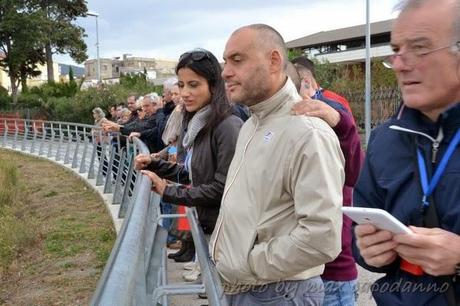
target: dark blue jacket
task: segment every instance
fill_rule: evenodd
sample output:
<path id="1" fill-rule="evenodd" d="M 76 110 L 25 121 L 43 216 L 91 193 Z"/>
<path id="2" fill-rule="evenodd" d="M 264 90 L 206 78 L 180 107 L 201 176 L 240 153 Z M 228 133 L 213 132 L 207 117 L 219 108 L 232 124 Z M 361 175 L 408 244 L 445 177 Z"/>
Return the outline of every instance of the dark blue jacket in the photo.
<path id="1" fill-rule="evenodd" d="M 420 148 L 423 152 L 428 171 L 432 173 L 442 157 L 453 136 L 460 127 L 460 104 L 456 104 L 441 115 L 436 123 L 431 122 L 423 115 L 419 111 L 402 106 L 397 116 L 378 127 L 372 132 L 364 165 L 354 191 L 354 200 L 355 206 L 380 208 L 389 212 L 406 225 L 423 226 L 422 197 L 422 190 L 419 178 L 416 154 L 416 148 Z M 370 271 L 386 273 L 384 277 L 378 280 L 372 291 L 378 305 L 432 305 L 438 306 L 447 305 L 440 278 L 433 277 L 426 274 L 418 277 L 405 273 L 399 269 L 399 259 L 387 266 L 381 268 L 369 267 L 360 255 L 353 238 L 354 257 L 359 264 Z M 460 235 L 460 147 L 457 147 L 451 158 L 443 175 L 440 180 L 432 198 L 436 206 L 441 228 Z M 395 126 L 427 134 L 435 139 L 441 126 L 444 136 L 440 144 L 435 163 L 431 162 L 433 155 L 433 141 L 428 137 L 407 131 L 396 130 Z M 458 280 L 454 285 L 456 292 L 457 300 L 460 296 L 460 284 Z M 424 289 L 415 285 L 425 285 Z M 426 285 L 432 285 L 431 289 L 427 289 Z M 435 284 L 438 290 L 434 289 Z"/>

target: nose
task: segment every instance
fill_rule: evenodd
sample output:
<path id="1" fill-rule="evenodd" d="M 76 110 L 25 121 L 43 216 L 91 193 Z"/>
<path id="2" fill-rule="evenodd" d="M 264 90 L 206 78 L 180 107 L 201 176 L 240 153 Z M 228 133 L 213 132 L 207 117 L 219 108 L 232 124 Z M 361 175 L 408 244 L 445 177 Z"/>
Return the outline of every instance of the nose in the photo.
<path id="1" fill-rule="evenodd" d="M 407 60 L 404 57 L 405 54 L 398 54 L 396 55 L 395 55 L 392 61 L 392 68 L 395 73 L 397 73 L 408 70 L 412 67 L 406 64 Z"/>
<path id="2" fill-rule="evenodd" d="M 190 94 L 190 92 L 188 88 L 186 87 L 188 86 L 183 86 L 180 90 L 180 97 L 185 98 L 189 96 Z"/>
<path id="3" fill-rule="evenodd" d="M 233 70 L 228 63 L 224 63 L 223 69 L 221 75 L 224 80 L 228 80 L 229 78 L 233 76 L 234 72 Z"/>

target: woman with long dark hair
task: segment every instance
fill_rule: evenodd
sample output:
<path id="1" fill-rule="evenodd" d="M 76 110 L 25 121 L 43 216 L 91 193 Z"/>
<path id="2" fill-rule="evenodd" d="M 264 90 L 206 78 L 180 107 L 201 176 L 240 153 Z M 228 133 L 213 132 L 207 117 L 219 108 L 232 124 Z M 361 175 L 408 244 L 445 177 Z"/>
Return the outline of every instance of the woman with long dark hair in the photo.
<path id="1" fill-rule="evenodd" d="M 233 156 L 239 132 L 243 122 L 239 118 L 232 114 L 232 107 L 226 96 L 224 82 L 221 76 L 221 67 L 214 55 L 205 49 L 196 49 L 182 55 L 176 68 L 180 92 L 184 105 L 184 111 L 183 130 L 178 141 L 178 163 L 169 163 L 163 160 L 159 160 L 147 155 L 136 156 L 135 165 L 137 169 L 146 169 L 142 173 L 146 175 L 153 181 L 153 190 L 161 196 L 163 201 L 170 203 L 196 207 L 200 223 L 205 234 L 212 234 L 218 215 L 228 169 Z M 182 184 L 178 185 L 167 184 L 165 179 Z M 176 257 L 176 261 L 184 261 L 180 257 Z M 190 260 L 193 255 L 184 256 Z"/>

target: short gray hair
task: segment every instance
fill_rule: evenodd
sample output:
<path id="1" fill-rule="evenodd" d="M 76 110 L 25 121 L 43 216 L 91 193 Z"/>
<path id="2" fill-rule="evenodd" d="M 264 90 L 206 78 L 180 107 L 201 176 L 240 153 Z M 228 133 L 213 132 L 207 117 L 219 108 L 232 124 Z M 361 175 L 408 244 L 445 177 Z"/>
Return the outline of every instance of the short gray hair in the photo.
<path id="1" fill-rule="evenodd" d="M 153 92 L 151 93 L 150 93 L 144 96 L 144 100 L 146 98 L 150 99 L 152 103 L 156 103 L 160 102 L 160 97 L 157 92 Z"/>
<path id="2" fill-rule="evenodd" d="M 429 1 L 434 1 L 432 0 L 400 0 L 396 5 L 394 8 L 394 11 L 399 11 L 400 14 L 408 10 L 420 7 L 424 4 Z M 457 8 L 457 17 L 455 18 L 453 27 L 454 31 L 453 36 L 454 42 L 459 42 L 460 40 L 460 0 L 454 0 Z"/>
<path id="3" fill-rule="evenodd" d="M 163 82 L 163 91 L 169 90 L 169 91 L 178 83 L 178 79 L 176 77 L 172 77 L 170 78 L 169 78 Z"/>
<path id="4" fill-rule="evenodd" d="M 127 108 L 122 108 L 120 111 L 120 116 L 127 116 L 132 114 L 130 110 Z"/>
<path id="5" fill-rule="evenodd" d="M 105 112 L 99 107 L 97 107 L 93 109 L 92 112 L 92 113 L 97 115 L 100 118 L 105 118 Z"/>

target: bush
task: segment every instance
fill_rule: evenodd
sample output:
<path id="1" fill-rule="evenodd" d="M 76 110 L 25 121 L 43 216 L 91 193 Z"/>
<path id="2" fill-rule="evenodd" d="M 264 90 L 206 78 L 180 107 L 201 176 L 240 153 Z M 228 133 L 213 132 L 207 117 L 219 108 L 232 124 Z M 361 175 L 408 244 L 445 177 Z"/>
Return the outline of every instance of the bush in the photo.
<path id="1" fill-rule="evenodd" d="M 100 107 L 107 113 L 110 107 L 119 103 L 125 103 L 129 94 L 133 92 L 142 95 L 153 92 L 162 93 L 162 86 L 156 86 L 146 81 L 146 76 L 142 75 L 129 75 L 120 77 L 120 84 L 110 85 L 103 85 L 97 88 L 90 88 L 86 90 L 81 90 L 77 82 L 59 83 L 50 82 L 37 87 L 33 87 L 23 92 L 18 96 L 18 100 L 15 109 L 24 109 L 28 110 L 33 109 L 33 119 L 38 116 L 42 119 L 57 121 L 63 121 L 92 124 L 94 120 L 92 116 L 92 109 L 96 107 Z M 3 97 L 0 90 L 0 107 L 5 109 L 11 106 L 11 98 L 7 96 Z"/>
<path id="2" fill-rule="evenodd" d="M 0 108 L 6 108 L 10 106 L 13 101 L 10 96 L 7 95 L 9 94 L 3 95 L 1 92 L 0 94 Z"/>

